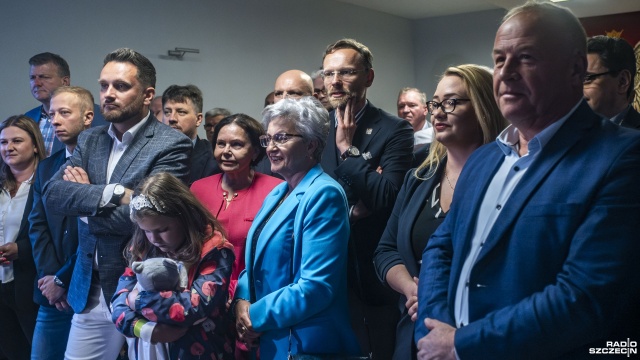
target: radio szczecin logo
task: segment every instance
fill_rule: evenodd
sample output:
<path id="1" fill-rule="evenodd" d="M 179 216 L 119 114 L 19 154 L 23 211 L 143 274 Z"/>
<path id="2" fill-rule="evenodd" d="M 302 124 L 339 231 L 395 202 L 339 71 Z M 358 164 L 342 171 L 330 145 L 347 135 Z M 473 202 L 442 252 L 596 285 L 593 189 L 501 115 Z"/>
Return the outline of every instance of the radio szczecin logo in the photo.
<path id="1" fill-rule="evenodd" d="M 631 341 L 629 338 L 625 341 L 606 341 L 606 347 L 596 348 L 589 348 L 589 354 L 596 354 L 594 355 L 603 354 L 609 355 L 613 354 L 626 355 L 627 357 L 638 354 L 637 341 Z"/>

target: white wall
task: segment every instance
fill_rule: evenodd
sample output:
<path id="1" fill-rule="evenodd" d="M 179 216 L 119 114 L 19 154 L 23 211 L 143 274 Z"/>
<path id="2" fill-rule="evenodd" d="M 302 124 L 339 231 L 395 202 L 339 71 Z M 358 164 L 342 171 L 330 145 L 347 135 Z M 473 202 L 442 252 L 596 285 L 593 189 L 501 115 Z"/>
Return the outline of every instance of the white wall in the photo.
<path id="1" fill-rule="evenodd" d="M 493 10 L 465 14 L 424 19 L 412 22 L 412 32 L 414 41 L 415 65 L 415 86 L 426 92 L 428 99 L 433 95 L 440 76 L 449 66 L 471 63 L 492 67 L 492 51 L 495 34 L 506 11 L 502 10 Z"/>
<path id="2" fill-rule="evenodd" d="M 414 56 L 410 21 L 405 19 L 330 0 L 317 1 L 307 0 L 215 0 L 199 1 L 143 0 L 129 1 L 121 0 L 99 1 L 74 0 L 58 1 L 30 0 L 3 3 L 3 9 L 0 13 L 0 44 L 2 51 L 0 91 L 2 118 L 25 111 L 40 104 L 29 95 L 28 58 L 37 53 L 47 51 L 60 54 L 70 63 L 73 85 L 84 86 L 98 97 L 97 81 L 104 56 L 118 47 L 130 47 L 142 53 L 152 61 L 158 73 L 157 89 L 161 93 L 168 85 L 193 83 L 203 90 L 205 111 L 216 106 L 227 107 L 233 112 L 244 112 L 259 118 L 265 95 L 272 90 L 275 79 L 282 71 L 295 68 L 309 72 L 319 68 L 325 46 L 341 37 L 352 37 L 369 46 L 374 55 L 375 81 L 368 94 L 374 105 L 395 112 L 395 99 L 398 89 L 414 82 Z M 166 58 L 167 50 L 176 47 L 199 48 L 200 54 L 186 54 L 183 61 Z"/>

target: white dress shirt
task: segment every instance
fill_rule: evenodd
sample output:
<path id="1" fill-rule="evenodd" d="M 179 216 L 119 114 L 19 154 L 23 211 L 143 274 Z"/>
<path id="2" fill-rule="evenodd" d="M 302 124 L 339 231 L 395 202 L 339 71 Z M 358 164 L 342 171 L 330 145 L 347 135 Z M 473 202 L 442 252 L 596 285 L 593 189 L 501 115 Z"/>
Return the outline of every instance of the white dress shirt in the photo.
<path id="1" fill-rule="evenodd" d="M 19 233 L 29 192 L 33 177 L 33 174 L 28 180 L 20 184 L 15 196 L 12 198 L 7 190 L 3 189 L 0 192 L 0 245 L 2 245 L 15 242 Z M 14 280 L 13 267 L 13 263 L 6 265 L 0 265 L 0 279 L 2 283 L 7 283 Z"/>

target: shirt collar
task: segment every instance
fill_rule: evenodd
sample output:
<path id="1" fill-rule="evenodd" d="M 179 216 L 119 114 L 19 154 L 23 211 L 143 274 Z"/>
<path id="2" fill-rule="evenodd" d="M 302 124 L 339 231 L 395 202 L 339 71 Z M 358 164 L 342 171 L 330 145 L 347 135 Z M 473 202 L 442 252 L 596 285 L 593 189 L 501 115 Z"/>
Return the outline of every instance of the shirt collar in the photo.
<path id="1" fill-rule="evenodd" d="M 530 140 L 528 145 L 529 153 L 533 155 L 541 150 L 551 139 L 565 122 L 572 115 L 582 102 L 582 98 L 570 111 L 561 118 L 545 128 Z M 501 132 L 497 139 L 497 144 L 507 157 L 512 152 L 518 154 L 519 138 L 519 132 L 517 128 L 512 125 L 510 125 Z"/>
<path id="2" fill-rule="evenodd" d="M 616 124 L 621 125 L 623 120 L 626 116 L 628 112 L 631 107 L 631 105 L 628 105 L 624 110 L 613 117 L 609 120 Z"/>
<path id="3" fill-rule="evenodd" d="M 47 119 L 47 120 L 49 119 L 49 115 L 45 110 L 43 105 L 40 106 L 41 110 L 41 119 Z"/>
<path id="4" fill-rule="evenodd" d="M 116 142 L 120 142 L 124 145 L 129 145 L 137 132 L 148 119 L 150 115 L 150 111 L 141 121 L 140 121 L 128 130 L 122 135 L 122 141 L 119 141 L 116 136 L 115 132 L 113 129 L 113 123 L 109 124 L 108 132 L 109 136 Z"/>

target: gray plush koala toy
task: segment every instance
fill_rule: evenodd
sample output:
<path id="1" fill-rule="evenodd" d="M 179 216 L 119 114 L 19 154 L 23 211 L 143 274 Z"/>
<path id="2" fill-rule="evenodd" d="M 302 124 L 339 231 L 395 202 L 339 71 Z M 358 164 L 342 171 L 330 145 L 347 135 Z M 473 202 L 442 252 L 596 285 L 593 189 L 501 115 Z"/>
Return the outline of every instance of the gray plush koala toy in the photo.
<path id="1" fill-rule="evenodd" d="M 166 258 L 151 258 L 144 261 L 138 261 L 133 263 L 131 268 L 136 274 L 138 284 L 144 291 L 182 291 L 188 286 L 188 274 L 186 268 L 181 262 Z"/>

